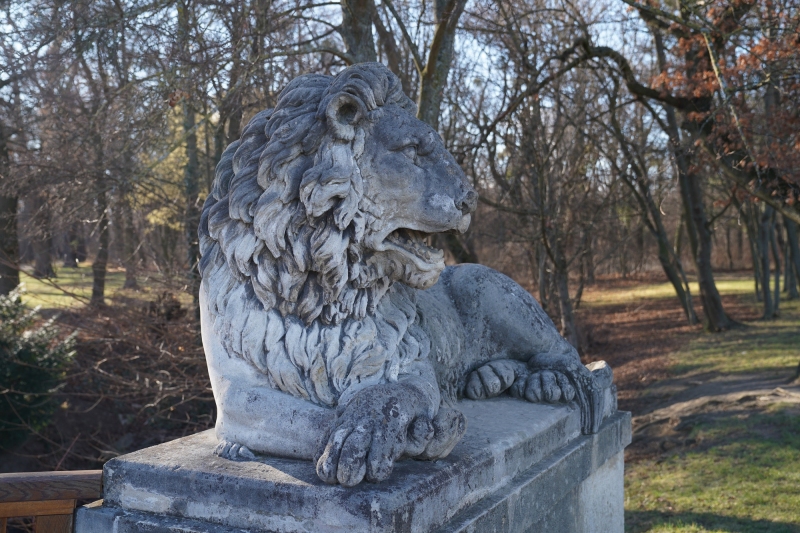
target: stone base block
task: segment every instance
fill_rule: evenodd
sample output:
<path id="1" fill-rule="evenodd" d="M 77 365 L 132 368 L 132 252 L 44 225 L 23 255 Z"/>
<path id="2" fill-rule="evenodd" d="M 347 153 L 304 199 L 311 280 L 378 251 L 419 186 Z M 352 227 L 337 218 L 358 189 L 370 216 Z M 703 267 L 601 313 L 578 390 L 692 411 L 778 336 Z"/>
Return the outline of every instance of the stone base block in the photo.
<path id="1" fill-rule="evenodd" d="M 289 533 L 328 532 L 506 532 L 623 533 L 623 449 L 630 441 L 630 414 L 619 412 L 609 415 L 597 435 L 580 435 L 580 412 L 567 406 L 532 405 L 509 397 L 479 402 L 463 401 L 460 406 L 468 418 L 468 432 L 448 458 L 434 462 L 400 461 L 388 481 L 349 488 L 326 485 L 317 479 L 312 462 L 266 457 L 254 462 L 232 462 L 212 455 L 217 439 L 208 431 L 110 460 L 104 468 L 104 503 L 101 507 L 79 509 L 76 518 L 76 533 L 181 532 L 239 532 L 243 531 Z"/>

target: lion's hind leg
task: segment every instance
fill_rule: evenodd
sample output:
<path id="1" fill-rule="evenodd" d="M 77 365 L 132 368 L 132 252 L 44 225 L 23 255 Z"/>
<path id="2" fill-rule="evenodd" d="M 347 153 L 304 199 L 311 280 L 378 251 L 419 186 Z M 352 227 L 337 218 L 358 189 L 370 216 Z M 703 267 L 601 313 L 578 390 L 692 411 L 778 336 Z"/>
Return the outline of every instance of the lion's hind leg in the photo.
<path id="1" fill-rule="evenodd" d="M 474 400 L 486 399 L 498 396 L 510 388 L 520 379 L 525 379 L 529 373 L 525 363 L 517 360 L 509 359 L 496 359 L 483 365 L 471 373 L 467 379 L 464 393 L 467 398 Z"/>

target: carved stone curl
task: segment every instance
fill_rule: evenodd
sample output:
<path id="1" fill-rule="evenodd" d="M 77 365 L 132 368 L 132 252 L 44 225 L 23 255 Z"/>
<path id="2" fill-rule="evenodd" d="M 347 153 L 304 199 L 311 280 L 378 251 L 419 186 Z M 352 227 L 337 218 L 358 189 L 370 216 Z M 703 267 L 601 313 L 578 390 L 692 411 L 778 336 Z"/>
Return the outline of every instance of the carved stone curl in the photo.
<path id="1" fill-rule="evenodd" d="M 336 76 L 308 75 L 297 77 L 281 92 L 276 107 L 257 114 L 247 125 L 241 139 L 227 147 L 217 168 L 213 188 L 203 208 L 200 231 L 202 283 L 200 297 L 203 340 L 217 407 L 218 454 L 231 459 L 253 459 L 257 453 L 314 460 L 320 479 L 348 486 L 386 479 L 399 458 L 437 459 L 447 455 L 467 430 L 464 416 L 457 410 L 457 398 L 489 398 L 506 392 L 532 402 L 576 402 L 581 411 L 584 434 L 599 430 L 608 369 L 593 372 L 582 365 L 576 351 L 560 335 L 536 301 L 516 283 L 496 271 L 475 264 L 445 268 L 443 252 L 427 244 L 430 234 L 467 230 L 478 196 L 436 132 L 415 117 L 415 105 L 403 94 L 399 80 L 381 64 L 362 64 L 347 68 Z"/>

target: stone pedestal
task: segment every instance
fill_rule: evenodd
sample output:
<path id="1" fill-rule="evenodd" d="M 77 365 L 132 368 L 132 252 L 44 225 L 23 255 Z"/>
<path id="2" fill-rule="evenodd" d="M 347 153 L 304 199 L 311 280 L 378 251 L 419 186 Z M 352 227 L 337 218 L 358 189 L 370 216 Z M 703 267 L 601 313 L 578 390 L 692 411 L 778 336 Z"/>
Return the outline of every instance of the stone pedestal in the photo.
<path id="1" fill-rule="evenodd" d="M 436 462 L 400 461 L 388 481 L 376 485 L 367 483 L 351 488 L 325 485 L 317 478 L 312 462 L 263 457 L 259 462 L 234 462 L 213 456 L 216 440 L 211 430 L 110 460 L 104 467 L 104 505 L 77 511 L 76 533 L 181 532 L 430 532 L 506 532 L 623 533 L 623 449 L 630 441 L 630 414 L 622 412 L 610 413 L 597 435 L 580 435 L 580 412 L 567 406 L 534 405 L 507 397 L 478 402 L 465 401 L 460 404 L 468 419 L 468 432 L 448 458 Z"/>

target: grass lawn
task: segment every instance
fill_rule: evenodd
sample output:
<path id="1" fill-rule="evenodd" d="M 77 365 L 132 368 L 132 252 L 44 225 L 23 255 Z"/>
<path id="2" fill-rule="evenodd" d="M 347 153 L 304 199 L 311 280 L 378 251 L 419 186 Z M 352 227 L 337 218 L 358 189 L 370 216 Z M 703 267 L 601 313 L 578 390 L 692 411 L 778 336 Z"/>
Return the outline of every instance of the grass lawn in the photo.
<path id="1" fill-rule="evenodd" d="M 595 306 L 624 303 L 628 303 L 640 300 L 651 299 L 676 298 L 673 286 L 668 282 L 661 283 L 642 283 L 634 287 L 604 288 L 600 290 L 588 289 L 582 299 L 582 305 Z M 754 293 L 754 281 L 752 277 L 742 274 L 731 273 L 733 274 L 721 274 L 714 276 L 721 294 L 734 295 L 749 295 Z M 691 281 L 689 285 L 693 297 L 696 303 L 699 302 L 699 287 L 697 281 Z"/>
<path id="2" fill-rule="evenodd" d="M 24 287 L 23 301 L 31 307 L 39 306 L 45 309 L 63 309 L 79 307 L 87 304 L 91 297 L 93 278 L 91 263 L 81 263 L 77 268 L 61 267 L 56 269 L 57 278 L 49 279 L 38 279 L 31 276 L 23 270 L 21 274 L 21 283 Z M 115 297 L 121 296 L 126 298 L 144 301 L 153 300 L 162 291 L 168 290 L 177 296 L 183 305 L 191 305 L 192 298 L 181 285 L 182 280 L 169 280 L 160 274 L 156 275 L 149 273 L 145 276 L 139 276 L 138 280 L 142 290 L 138 291 L 122 289 L 125 279 L 125 270 L 120 268 L 109 268 L 106 273 L 105 288 L 106 303 Z"/>
<path id="3" fill-rule="evenodd" d="M 783 301 L 780 305 L 780 318 L 767 321 L 746 322 L 743 327 L 719 334 L 702 335 L 691 342 L 687 348 L 674 354 L 672 370 L 676 375 L 688 376 L 701 372 L 742 373 L 765 372 L 784 372 L 788 369 L 797 367 L 800 362 L 800 301 Z"/>
<path id="4" fill-rule="evenodd" d="M 787 533 L 800 531 L 800 409 L 795 405 L 774 405 L 767 412 L 736 415 L 713 422 L 700 423 L 691 429 L 691 436 L 700 444 L 694 449 L 655 460 L 646 460 L 626 465 L 626 519 L 628 531 L 669 532 L 742 532 Z"/>
<path id="5" fill-rule="evenodd" d="M 686 446 L 652 457 L 626 463 L 626 532 L 672 533 L 719 532 L 765 533 L 800 532 L 800 403 L 775 403 L 756 409 L 733 405 L 722 406 L 711 415 L 680 422 L 687 427 Z M 781 302 L 781 319 L 746 322 L 743 327 L 719 334 L 696 334 L 682 347 L 669 356 L 670 377 L 681 379 L 719 375 L 779 375 L 790 377 L 800 362 L 800 302 Z M 651 284 L 590 294 L 593 305 L 636 301 L 649 298 L 674 297 L 668 284 Z M 752 279 L 723 279 L 719 286 L 723 294 L 738 294 L 748 305 L 758 305 L 753 296 Z"/>
<path id="6" fill-rule="evenodd" d="M 93 277 L 90 263 L 82 263 L 76 268 L 62 267 L 56 269 L 57 277 L 52 279 L 38 279 L 29 275 L 24 270 L 20 272 L 20 281 L 24 286 L 25 292 L 22 298 L 27 305 L 45 308 L 69 308 L 87 304 L 91 296 Z M 109 270 L 106 274 L 106 296 L 110 296 L 122 287 L 125 279 L 124 270 Z"/>

